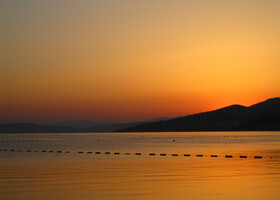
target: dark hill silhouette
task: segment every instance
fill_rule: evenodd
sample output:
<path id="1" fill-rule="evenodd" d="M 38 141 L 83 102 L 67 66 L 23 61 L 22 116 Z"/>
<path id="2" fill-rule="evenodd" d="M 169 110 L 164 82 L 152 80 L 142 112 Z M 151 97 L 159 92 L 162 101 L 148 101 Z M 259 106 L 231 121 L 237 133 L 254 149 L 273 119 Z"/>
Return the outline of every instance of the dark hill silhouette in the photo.
<path id="1" fill-rule="evenodd" d="M 233 105 L 212 111 L 170 119 L 164 118 L 159 118 L 148 120 L 144 122 L 122 123 L 103 125 L 98 125 L 87 127 L 85 127 L 83 123 L 81 126 L 77 126 L 76 123 L 72 122 L 61 124 L 50 125 L 31 123 L 0 124 L 0 133 L 61 133 L 66 132 L 70 133 L 79 132 L 154 132 L 181 131 L 218 131 L 259 130 L 275 130 L 280 131 L 280 98 L 273 98 L 253 105 L 249 107 L 247 107 L 240 105 Z"/>
<path id="2" fill-rule="evenodd" d="M 53 133 L 72 132 L 78 132 L 79 130 L 78 128 L 67 126 L 45 126 L 32 123 L 14 123 L 10 124 L 1 124 L 0 127 L 0 133 Z"/>
<path id="3" fill-rule="evenodd" d="M 274 114 L 276 115 L 271 115 L 263 117 L 258 118 L 249 122 L 236 127 L 237 130 L 246 130 L 250 131 L 257 130 L 276 131 L 279 131 L 280 129 L 280 114 Z"/>
<path id="4" fill-rule="evenodd" d="M 62 126 L 66 127 L 67 126 L 79 128 L 87 128 L 95 126 L 105 126 L 110 125 L 113 123 L 103 122 L 96 121 L 80 120 L 71 120 L 69 121 L 65 121 L 49 123 L 45 122 L 37 123 L 36 124 L 44 126 Z"/>
<path id="5" fill-rule="evenodd" d="M 249 107 L 248 108 L 248 112 L 253 115 L 256 115 L 260 117 L 269 115 L 273 115 L 279 113 L 280 111 L 280 98 L 278 97 L 276 98 L 272 98 L 260 103 L 255 104 Z"/>
<path id="6" fill-rule="evenodd" d="M 136 122 L 132 123 L 122 123 L 107 125 L 100 125 L 94 126 L 87 128 L 79 128 L 72 126 L 61 126 L 41 125 L 33 123 L 22 123 L 2 124 L 0 126 L 0 133 L 71 133 L 100 132 L 113 132 L 116 130 L 126 128 L 132 126 L 138 125 L 144 122 Z"/>
<path id="7" fill-rule="evenodd" d="M 145 121 L 147 124 L 147 122 L 151 122 L 164 121 L 172 118 L 168 117 L 159 117 L 157 118 L 150 119 Z"/>
<path id="8" fill-rule="evenodd" d="M 61 133 L 65 132 L 69 133 L 88 132 L 113 132 L 119 129 L 123 129 L 129 127 L 134 126 L 145 123 L 143 122 L 120 123 L 111 124 L 102 122 L 95 122 L 79 120 L 75 120 L 73 121 L 69 121 L 58 123 L 42 123 L 38 124 L 34 123 L 18 123 L 4 124 L 0 124 L 0 133 Z M 144 122 L 151 121 L 158 121 L 166 119 L 167 118 L 154 118 L 156 119 L 151 119 Z M 100 124 L 98 125 L 88 126 L 93 123 L 94 124 Z"/>
<path id="9" fill-rule="evenodd" d="M 279 124 L 280 108 L 280 98 L 273 98 L 257 104 L 247 107 L 240 105 L 232 105 L 227 107 L 212 111 L 176 118 L 160 122 L 147 123 L 123 129 L 118 130 L 117 132 L 157 132 L 180 131 L 223 131 L 246 130 L 280 130 Z"/>

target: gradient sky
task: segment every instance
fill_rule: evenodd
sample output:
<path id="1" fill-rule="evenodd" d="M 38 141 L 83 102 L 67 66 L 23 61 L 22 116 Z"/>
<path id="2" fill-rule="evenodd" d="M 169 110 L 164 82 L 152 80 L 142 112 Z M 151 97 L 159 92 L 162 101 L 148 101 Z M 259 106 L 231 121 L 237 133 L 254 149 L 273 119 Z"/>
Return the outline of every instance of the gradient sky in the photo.
<path id="1" fill-rule="evenodd" d="M 233 104 L 242 104 L 247 106 L 279 95 L 280 87 L 280 1 L 266 0 L 132 0 L 78 0 L 50 0 L 46 1 L 34 0 L 1 0 L 0 8 L 0 122 L 46 121 L 50 122 L 79 119 L 117 122 L 136 121 L 165 116 L 175 117 L 213 109 Z"/>

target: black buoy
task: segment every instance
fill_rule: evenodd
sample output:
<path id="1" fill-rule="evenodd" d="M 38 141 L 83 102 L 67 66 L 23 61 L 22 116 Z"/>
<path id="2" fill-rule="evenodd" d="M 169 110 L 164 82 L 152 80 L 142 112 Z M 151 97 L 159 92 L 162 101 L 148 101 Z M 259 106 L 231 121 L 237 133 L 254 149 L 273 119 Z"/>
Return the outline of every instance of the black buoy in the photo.
<path id="1" fill-rule="evenodd" d="M 92 152 L 87 152 L 87 154 L 92 154 Z"/>
<path id="2" fill-rule="evenodd" d="M 149 153 L 150 156 L 155 156 L 155 153 Z"/>
<path id="3" fill-rule="evenodd" d="M 247 156 L 238 156 L 241 158 L 247 158 Z"/>
<path id="4" fill-rule="evenodd" d="M 178 156 L 178 154 L 172 154 L 172 156 Z"/>
<path id="5" fill-rule="evenodd" d="M 184 154 L 184 156 L 191 156 L 191 154 Z"/>
<path id="6" fill-rule="evenodd" d="M 232 155 L 225 155 L 225 158 L 232 158 Z"/>
<path id="7" fill-rule="evenodd" d="M 116 155 L 120 155 L 120 153 L 118 152 L 113 153 Z"/>
<path id="8" fill-rule="evenodd" d="M 83 151 L 79 151 L 78 153 L 83 154 Z"/>
<path id="9" fill-rule="evenodd" d="M 95 152 L 95 154 L 101 154 L 101 152 Z"/>
<path id="10" fill-rule="evenodd" d="M 218 155 L 211 155 L 211 157 L 218 157 Z"/>
<path id="11" fill-rule="evenodd" d="M 141 155 L 141 153 L 135 153 L 135 155 Z"/>
<path id="12" fill-rule="evenodd" d="M 203 157 L 203 155 L 199 154 L 195 155 L 198 157 Z"/>
<path id="13" fill-rule="evenodd" d="M 160 156 L 166 156 L 166 154 L 160 154 Z"/>
<path id="14" fill-rule="evenodd" d="M 110 152 L 105 152 L 105 154 L 110 154 Z"/>
<path id="15" fill-rule="evenodd" d="M 254 156 L 255 159 L 262 159 L 262 156 Z"/>

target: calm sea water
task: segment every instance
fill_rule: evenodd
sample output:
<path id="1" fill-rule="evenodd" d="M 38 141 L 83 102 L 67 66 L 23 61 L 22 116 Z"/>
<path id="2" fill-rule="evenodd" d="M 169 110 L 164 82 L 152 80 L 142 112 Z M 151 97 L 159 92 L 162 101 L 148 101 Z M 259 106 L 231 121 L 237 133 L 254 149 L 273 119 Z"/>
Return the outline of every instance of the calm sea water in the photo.
<path id="1" fill-rule="evenodd" d="M 210 199 L 237 200 L 280 199 L 280 132 L 184 132 L 180 133 L 102 133 L 40 134 L 0 134 L 0 200 L 44 200 L 61 199 L 70 200 L 79 199 L 83 200 L 92 199 L 151 199 L 155 200 Z"/>

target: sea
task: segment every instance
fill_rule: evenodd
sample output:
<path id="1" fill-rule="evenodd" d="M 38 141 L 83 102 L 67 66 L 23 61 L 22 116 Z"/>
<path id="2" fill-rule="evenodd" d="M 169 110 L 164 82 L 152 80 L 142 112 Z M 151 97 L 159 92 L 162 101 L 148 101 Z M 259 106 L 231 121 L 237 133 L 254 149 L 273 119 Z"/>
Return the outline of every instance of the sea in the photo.
<path id="1" fill-rule="evenodd" d="M 271 200 L 280 200 L 280 132 L 251 131 L 249 132 L 188 132 L 148 133 L 144 132 L 134 133 L 76 133 L 0 134 L 0 200 L 7 200 L 140 200 Z"/>

